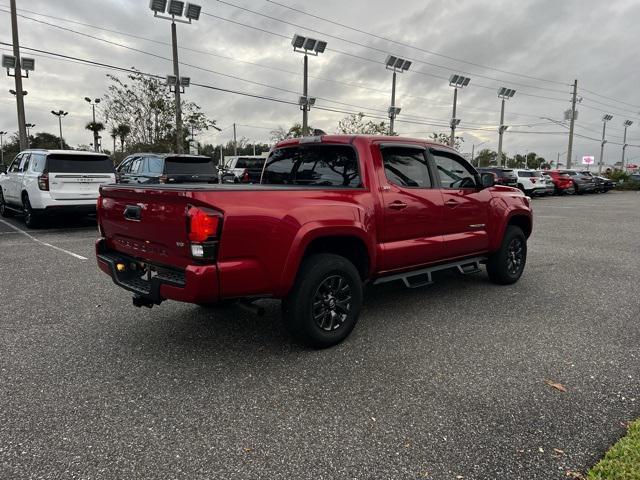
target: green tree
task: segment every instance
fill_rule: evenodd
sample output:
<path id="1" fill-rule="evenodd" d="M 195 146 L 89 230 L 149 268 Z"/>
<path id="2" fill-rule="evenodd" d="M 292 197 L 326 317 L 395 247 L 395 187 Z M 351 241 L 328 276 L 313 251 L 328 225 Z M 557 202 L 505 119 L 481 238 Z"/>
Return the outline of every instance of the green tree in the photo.
<path id="1" fill-rule="evenodd" d="M 101 122 L 93 122 L 93 121 L 86 124 L 85 129 L 86 129 L 94 133 L 94 138 L 96 138 L 99 134 L 99 133 L 105 129 L 105 125 Z"/>
<path id="2" fill-rule="evenodd" d="M 124 80 L 108 73 L 107 77 L 111 81 L 103 101 L 106 121 L 112 125 L 127 125 L 131 128 L 126 142 L 131 150 L 172 151 L 176 146 L 175 105 L 173 95 L 159 78 L 145 76 L 139 71 L 128 75 Z M 181 141 L 187 150 L 192 130 L 196 134 L 210 128 L 215 122 L 209 119 L 195 102 L 182 101 L 181 105 L 184 121 Z"/>
<path id="3" fill-rule="evenodd" d="M 117 136 L 120 140 L 121 146 L 121 151 L 124 152 L 124 149 L 125 141 L 130 134 L 131 132 L 131 128 L 129 125 L 125 124 L 119 124 L 116 128 Z"/>
<path id="4" fill-rule="evenodd" d="M 284 127 L 280 126 L 270 132 L 270 138 L 274 144 L 283 140 L 293 138 L 298 138 L 303 136 L 302 131 L 302 126 L 300 123 L 296 123 L 287 130 L 286 131 Z M 314 127 L 308 126 L 308 131 L 314 131 Z"/>
<path id="5" fill-rule="evenodd" d="M 341 134 L 356 134 L 379 135 L 385 135 L 389 134 L 389 125 L 383 121 L 376 123 L 371 120 L 364 122 L 365 114 L 361 112 L 357 114 L 352 114 L 339 121 L 337 126 L 336 133 Z"/>
<path id="6" fill-rule="evenodd" d="M 493 165 L 497 165 L 497 160 L 498 156 L 497 152 L 490 149 L 484 149 L 477 153 L 476 158 L 476 164 L 480 167 L 485 167 Z"/>
<path id="7" fill-rule="evenodd" d="M 430 139 L 434 141 L 445 145 L 449 145 L 450 139 L 450 134 L 441 133 L 437 133 L 435 132 L 431 134 Z M 455 136 L 454 147 L 456 150 L 460 150 L 461 146 L 465 139 L 461 136 Z"/>

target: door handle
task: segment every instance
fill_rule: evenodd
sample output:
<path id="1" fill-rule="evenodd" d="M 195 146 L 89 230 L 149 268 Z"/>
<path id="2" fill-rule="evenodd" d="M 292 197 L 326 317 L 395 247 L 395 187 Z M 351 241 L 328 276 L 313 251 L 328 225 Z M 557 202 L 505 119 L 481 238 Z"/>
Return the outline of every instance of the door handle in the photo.
<path id="1" fill-rule="evenodd" d="M 141 214 L 142 208 L 138 205 L 127 205 L 124 210 L 123 214 L 126 220 L 139 221 L 141 220 Z"/>
<path id="2" fill-rule="evenodd" d="M 446 201 L 445 204 L 446 205 L 451 208 L 454 208 L 459 205 L 459 203 L 458 201 L 453 199 L 450 199 Z"/>
<path id="3" fill-rule="evenodd" d="M 403 202 L 399 201 L 395 201 L 390 204 L 389 203 L 389 208 L 393 209 L 394 210 L 401 210 L 406 208 L 407 206 L 407 204 Z"/>

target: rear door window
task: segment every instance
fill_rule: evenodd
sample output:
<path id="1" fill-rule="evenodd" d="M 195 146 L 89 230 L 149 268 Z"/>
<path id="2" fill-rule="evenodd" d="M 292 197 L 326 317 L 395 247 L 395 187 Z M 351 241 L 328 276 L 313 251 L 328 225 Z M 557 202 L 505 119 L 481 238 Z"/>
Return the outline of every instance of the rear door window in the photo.
<path id="1" fill-rule="evenodd" d="M 357 157 L 353 147 L 344 145 L 299 145 L 292 147 L 286 147 L 275 150 L 268 159 L 265 167 L 262 180 L 262 184 L 274 184 L 356 188 L 361 186 L 361 182 Z"/>
<path id="2" fill-rule="evenodd" d="M 216 169 L 212 159 L 208 157 L 167 157 L 165 160 L 165 174 L 170 175 L 216 175 Z"/>
<path id="3" fill-rule="evenodd" d="M 381 149 L 383 160 L 385 175 L 388 180 L 392 183 L 399 186 L 413 188 L 430 188 L 432 184 L 424 149 L 411 148 L 407 147 L 385 147 Z"/>
<path id="4" fill-rule="evenodd" d="M 258 169 L 262 169 L 263 166 L 266 159 L 264 158 L 238 158 L 235 169 L 236 168 Z"/>
<path id="5" fill-rule="evenodd" d="M 55 154 L 50 154 L 47 158 L 47 171 L 54 173 L 114 173 L 114 168 L 113 164 L 109 156 L 97 155 L 77 155 Z"/>

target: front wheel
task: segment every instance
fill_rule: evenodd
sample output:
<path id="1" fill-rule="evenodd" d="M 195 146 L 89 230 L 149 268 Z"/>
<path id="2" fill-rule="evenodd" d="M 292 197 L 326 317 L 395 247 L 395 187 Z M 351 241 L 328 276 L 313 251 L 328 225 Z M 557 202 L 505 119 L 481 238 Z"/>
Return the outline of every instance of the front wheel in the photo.
<path id="1" fill-rule="evenodd" d="M 526 263 L 527 251 L 526 237 L 521 228 L 514 225 L 509 225 L 506 229 L 500 249 L 489 257 L 487 264 L 487 272 L 491 281 L 496 284 L 505 285 L 512 284 L 518 281 L 522 274 Z"/>
<path id="2" fill-rule="evenodd" d="M 294 338 L 305 345 L 316 348 L 326 348 L 342 342 L 350 333 L 357 323 L 362 303 L 362 283 L 359 273 L 353 264 L 344 257 L 332 254 L 317 254 L 305 259 L 298 273 L 295 284 L 291 292 L 282 302 L 284 324 Z"/>

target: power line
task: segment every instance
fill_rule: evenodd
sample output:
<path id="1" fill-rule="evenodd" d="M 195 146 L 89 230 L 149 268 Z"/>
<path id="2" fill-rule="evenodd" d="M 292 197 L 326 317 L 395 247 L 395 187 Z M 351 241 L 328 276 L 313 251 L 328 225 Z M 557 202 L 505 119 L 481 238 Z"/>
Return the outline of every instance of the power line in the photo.
<path id="1" fill-rule="evenodd" d="M 351 40 L 314 29 L 278 18 L 223 0 L 217 0 L 218 2 L 271 20 L 320 34 L 326 37 L 332 38 L 364 48 L 387 54 L 393 54 L 393 52 L 368 45 Z M 536 89 L 546 90 L 558 93 L 569 93 L 560 90 L 519 83 L 511 81 L 507 83 Z M 451 71 L 452 67 L 440 65 L 422 60 L 408 58 L 416 63 L 419 63 L 446 70 Z M 487 76 L 476 72 L 469 72 L 459 71 L 461 73 L 495 81 L 505 81 L 492 77 Z M 561 85 L 566 85 L 563 83 L 554 81 L 551 83 L 557 83 Z M 327 47 L 327 50 L 335 51 L 332 49 Z M 389 41 L 386 37 L 385 40 Z"/>

